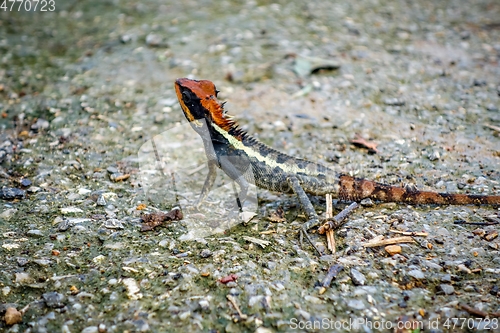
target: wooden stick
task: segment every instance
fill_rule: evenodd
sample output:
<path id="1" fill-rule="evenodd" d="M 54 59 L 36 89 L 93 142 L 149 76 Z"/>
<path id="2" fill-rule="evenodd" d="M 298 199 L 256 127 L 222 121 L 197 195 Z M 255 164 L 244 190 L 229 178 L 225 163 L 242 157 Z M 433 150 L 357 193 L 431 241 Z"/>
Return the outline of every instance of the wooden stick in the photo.
<path id="1" fill-rule="evenodd" d="M 488 313 L 474 308 L 466 304 L 462 303 L 458 305 L 462 308 L 462 309 L 466 311 L 470 314 L 480 317 L 487 317 L 488 315 Z"/>
<path id="2" fill-rule="evenodd" d="M 353 203 L 343 210 L 329 221 L 325 222 L 318 230 L 319 233 L 322 234 L 326 232 L 327 230 L 332 229 L 336 229 L 340 227 L 347 216 L 353 212 L 358 206 L 357 202 L 353 202 Z"/>
<path id="3" fill-rule="evenodd" d="M 412 237 L 406 236 L 398 237 L 387 239 L 382 239 L 380 238 L 384 236 L 377 236 L 370 241 L 363 244 L 361 244 L 365 247 L 372 247 L 383 246 L 392 244 L 403 243 L 413 243 L 415 242 Z"/>
<path id="4" fill-rule="evenodd" d="M 484 124 L 484 126 L 493 130 L 500 132 L 500 127 L 488 124 Z"/>
<path id="5" fill-rule="evenodd" d="M 489 220 L 491 222 L 469 222 L 462 220 L 456 220 L 455 219 L 454 224 L 464 224 L 482 226 L 491 225 L 495 225 L 500 223 L 499 221 L 496 221 L 499 219 L 485 217 L 485 219 Z"/>
<path id="6" fill-rule="evenodd" d="M 422 232 L 407 232 L 391 229 L 388 231 L 395 233 L 402 234 L 406 236 L 428 236 L 428 233 Z"/>
<path id="7" fill-rule="evenodd" d="M 321 283 L 322 287 L 319 292 L 320 295 L 322 295 L 330 285 L 333 279 L 337 277 L 337 276 L 343 268 L 343 266 L 339 264 L 335 264 L 330 267 L 328 272 Z"/>
<path id="8" fill-rule="evenodd" d="M 336 251 L 336 245 L 335 241 L 334 232 L 332 229 L 330 229 L 326 231 L 327 242 L 327 246 L 330 251 L 331 251 L 333 255 Z M 329 219 L 333 217 L 333 213 L 332 196 L 331 194 L 326 194 L 326 218 Z"/>
<path id="9" fill-rule="evenodd" d="M 248 317 L 246 314 L 242 313 L 238 305 L 235 297 L 229 294 L 226 296 L 228 300 L 229 300 L 236 310 L 241 319 L 247 319 Z"/>

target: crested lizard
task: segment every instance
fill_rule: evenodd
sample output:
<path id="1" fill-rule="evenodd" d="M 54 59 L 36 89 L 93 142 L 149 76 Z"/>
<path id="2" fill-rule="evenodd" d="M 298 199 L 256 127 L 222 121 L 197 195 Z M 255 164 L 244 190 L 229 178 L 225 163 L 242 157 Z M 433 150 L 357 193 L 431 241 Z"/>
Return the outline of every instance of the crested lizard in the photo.
<path id="1" fill-rule="evenodd" d="M 197 81 L 185 78 L 175 80 L 175 89 L 182 111 L 194 130 L 200 135 L 203 141 L 208 162 L 209 172 L 200 195 L 194 206 L 199 206 L 207 196 L 215 182 L 217 168 L 221 169 L 240 186 L 239 200 L 243 201 L 246 196 L 249 183 L 268 190 L 296 195 L 308 220 L 302 227 L 301 233 L 319 253 L 307 234 L 307 230 L 320 224 L 320 219 L 306 193 L 313 195 L 321 195 L 332 194 L 332 198 L 338 198 L 345 201 L 359 201 L 368 197 L 377 201 L 416 204 L 480 205 L 485 204 L 496 205 L 500 204 L 500 195 L 477 195 L 440 193 L 397 187 L 338 173 L 323 165 L 284 154 L 260 142 L 240 128 L 234 120 L 224 111 L 224 103 L 218 102 L 216 86 L 211 82 L 206 80 Z"/>

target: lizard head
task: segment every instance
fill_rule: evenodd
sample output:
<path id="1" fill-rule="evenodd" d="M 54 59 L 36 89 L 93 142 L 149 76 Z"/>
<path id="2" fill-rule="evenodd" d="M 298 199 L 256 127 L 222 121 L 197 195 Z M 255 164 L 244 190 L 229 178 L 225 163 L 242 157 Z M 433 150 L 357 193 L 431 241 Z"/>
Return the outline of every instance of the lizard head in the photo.
<path id="1" fill-rule="evenodd" d="M 224 103 L 220 103 L 217 98 L 218 91 L 213 83 L 207 80 L 193 80 L 185 78 L 176 79 L 175 85 L 176 93 L 183 112 L 185 116 L 195 130 L 202 128 L 205 122 L 209 125 L 215 125 L 221 129 L 228 132 L 232 130 L 232 132 L 238 139 L 241 132 L 236 130 L 237 126 L 230 116 L 225 113 L 224 108 Z"/>
<path id="2" fill-rule="evenodd" d="M 210 120 L 208 118 L 212 112 L 214 112 L 220 108 L 220 105 L 216 97 L 218 91 L 216 90 L 215 86 L 212 82 L 205 80 L 193 80 L 185 78 L 176 79 L 175 85 L 176 93 L 183 112 L 188 121 L 197 127 L 201 127 L 202 125 L 201 119 Z"/>

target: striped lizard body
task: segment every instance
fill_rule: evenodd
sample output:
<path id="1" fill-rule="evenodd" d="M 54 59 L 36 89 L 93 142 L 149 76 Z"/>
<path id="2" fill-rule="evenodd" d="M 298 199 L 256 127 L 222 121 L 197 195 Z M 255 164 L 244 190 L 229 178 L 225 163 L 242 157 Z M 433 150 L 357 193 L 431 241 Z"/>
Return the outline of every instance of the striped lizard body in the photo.
<path id="1" fill-rule="evenodd" d="M 209 193 L 215 181 L 217 168 L 221 169 L 240 186 L 240 199 L 245 198 L 249 182 L 263 189 L 285 193 L 295 193 L 309 221 L 303 225 L 303 233 L 309 241 L 307 230 L 319 224 L 319 218 L 306 194 L 319 195 L 332 194 L 333 197 L 348 201 L 359 201 L 366 198 L 384 202 L 395 202 L 413 204 L 444 204 L 461 205 L 500 204 L 500 196 L 487 196 L 463 194 L 453 194 L 414 190 L 383 184 L 360 178 L 355 178 L 345 174 L 339 174 L 325 166 L 284 154 L 260 142 L 241 129 L 233 119 L 224 111 L 224 103 L 218 102 L 216 86 L 211 82 L 204 79 L 200 81 L 183 78 L 175 81 L 176 93 L 185 116 L 193 128 L 202 138 L 208 160 L 209 172 L 196 206 L 199 206 Z"/>

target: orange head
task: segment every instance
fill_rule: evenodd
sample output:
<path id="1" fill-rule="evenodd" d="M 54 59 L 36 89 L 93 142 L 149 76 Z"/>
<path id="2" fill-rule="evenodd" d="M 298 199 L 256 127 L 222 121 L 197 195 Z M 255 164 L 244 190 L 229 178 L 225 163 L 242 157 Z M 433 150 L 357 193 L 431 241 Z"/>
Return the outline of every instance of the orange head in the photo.
<path id="1" fill-rule="evenodd" d="M 213 83 L 207 80 L 193 80 L 185 78 L 176 79 L 175 85 L 176 93 L 184 114 L 188 121 L 196 127 L 200 127 L 204 124 L 198 120 L 204 120 L 210 124 L 214 124 L 223 129 L 229 131 L 237 126 L 230 116 L 226 115 L 224 111 L 223 104 L 219 103 L 217 96 L 218 91 Z"/>
<path id="2" fill-rule="evenodd" d="M 199 123 L 197 120 L 207 118 L 212 110 L 216 110 L 220 108 L 220 105 L 217 100 L 216 96 L 218 91 L 216 90 L 215 86 L 212 82 L 205 80 L 198 81 L 185 78 L 176 79 L 175 86 L 176 92 L 179 102 L 188 121 L 193 122 L 197 127 Z"/>

